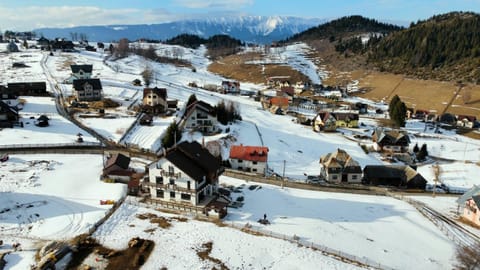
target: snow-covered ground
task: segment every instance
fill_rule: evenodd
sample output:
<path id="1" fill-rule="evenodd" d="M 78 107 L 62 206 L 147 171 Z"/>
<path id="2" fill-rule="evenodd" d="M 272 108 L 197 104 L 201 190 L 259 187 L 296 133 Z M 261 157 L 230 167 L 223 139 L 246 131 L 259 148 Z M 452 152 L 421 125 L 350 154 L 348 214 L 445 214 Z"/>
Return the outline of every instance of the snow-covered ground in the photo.
<path id="1" fill-rule="evenodd" d="M 396 269 L 451 269 L 454 261 L 455 246 L 430 221 L 419 213 L 410 205 L 402 201 L 389 197 L 320 192 L 292 189 L 262 184 L 260 189 L 251 190 L 248 188 L 250 184 L 243 181 L 221 176 L 220 182 L 227 185 L 239 186 L 246 183 L 241 193 L 232 193 L 238 196 L 244 196 L 244 207 L 237 209 L 230 209 L 226 220 L 242 224 L 250 223 L 255 224 L 265 213 L 272 224 L 265 226 L 265 230 L 288 235 L 297 235 L 302 239 L 327 246 L 360 257 L 365 257 Z"/>
<path id="2" fill-rule="evenodd" d="M 5 245 L 1 249 L 11 247 L 12 243 L 16 242 L 20 243 L 25 252 L 16 252 L 6 257 L 7 269 L 29 269 L 29 265 L 34 262 L 34 252 L 30 252 L 40 246 L 35 244 L 44 240 L 67 240 L 80 234 L 88 232 L 105 215 L 112 205 L 100 205 L 99 201 L 104 199 L 118 200 L 126 194 L 126 186 L 121 184 L 104 183 L 98 179 L 104 163 L 101 155 L 41 155 L 10 155 L 8 162 L 0 163 L 0 235 Z"/>
<path id="3" fill-rule="evenodd" d="M 85 142 L 98 143 L 98 140 L 90 135 L 86 132 L 61 116 L 57 113 L 54 99 L 50 97 L 30 97 L 22 96 L 21 99 L 25 100 L 23 108 L 19 113 L 22 121 L 25 127 L 16 126 L 12 129 L 8 128 L 2 129 L 0 133 L 0 149 L 2 146 L 29 145 L 41 145 L 64 144 L 76 144 L 77 134 L 81 133 Z M 49 126 L 45 127 L 39 127 L 34 124 L 35 120 L 41 115 L 46 115 L 49 119 Z"/>
<path id="4" fill-rule="evenodd" d="M 183 133 L 183 140 L 211 141 L 230 136 L 224 141 L 223 156 L 227 157 L 230 144 L 262 145 L 269 147 L 269 167 L 281 174 L 284 169 L 286 176 L 301 179 L 307 175 L 319 175 L 319 157 L 340 148 L 344 149 L 363 166 L 382 163 L 376 154 L 365 154 L 358 143 L 338 133 L 314 133 L 311 128 L 295 124 L 292 117 L 275 115 L 261 109 L 260 104 L 247 97 L 223 95 L 189 87 L 188 82 L 219 85 L 224 78 L 207 71 L 209 60 L 204 56 L 205 47 L 195 50 L 183 49 L 182 58 L 190 61 L 196 70 L 151 62 L 137 56 L 132 56 L 116 61 L 105 61 L 103 53 L 88 52 L 74 53 L 57 53 L 46 58 L 46 65 L 58 83 L 70 76 L 70 64 L 93 64 L 93 76 L 101 79 L 106 96 L 122 104 L 118 109 L 105 111 L 110 115 L 116 115 L 115 119 L 77 118 L 110 140 L 118 142 L 136 119 L 128 107 L 140 98 L 142 87 L 132 86 L 131 81 L 142 78 L 140 74 L 148 65 L 155 71 L 153 86 L 164 87 L 168 89 L 168 97 L 178 99 L 182 105 L 192 93 L 199 99 L 214 105 L 223 100 L 236 103 L 244 120 L 222 128 L 231 132 L 205 137 L 195 133 Z M 272 224 L 264 229 L 280 234 L 297 235 L 303 240 L 326 246 L 398 269 L 452 269 L 454 262 L 454 246 L 433 224 L 404 202 L 386 197 L 305 191 L 262 185 L 261 189 L 254 191 L 244 188 L 245 206 L 239 209 L 231 209 L 226 221 L 242 225 L 248 222 L 253 224 L 266 213 Z M 103 157 L 94 155 L 10 155 L 11 159 L 5 163 L 0 163 L 0 209 L 12 209 L 0 214 L 2 237 L 8 247 L 13 241 L 12 235 L 21 235 L 24 246 L 30 247 L 6 257 L 8 269 L 24 269 L 33 262 L 34 250 L 39 247 L 32 242 L 47 239 L 67 238 L 83 233 L 104 216 L 109 207 L 99 205 L 99 199 L 118 199 L 125 194 L 125 185 L 107 184 L 99 181 Z M 330 269 L 354 268 L 307 248 L 302 248 L 283 240 L 249 235 L 233 229 L 193 220 L 174 223 L 170 229 L 157 229 L 151 234 L 143 231 L 153 226 L 134 217 L 138 213 L 152 211 L 125 204 L 95 235 L 107 246 L 124 248 L 131 237 L 138 236 L 154 240 L 157 244 L 144 269 L 156 269 L 163 265 L 170 269 L 213 268 L 212 264 L 198 258 L 195 249 L 209 241 L 213 242 L 212 257 L 218 258 L 231 268 Z M 456 163 L 440 163 L 441 181 L 453 187 L 467 188 L 478 183 L 479 167 L 474 163 L 480 160 L 478 142 L 446 131 L 440 137 L 417 122 L 408 122 L 407 128 L 412 134 L 413 145 L 427 143 L 429 153 L 434 156 L 456 161 Z M 0 130 L 0 145 L 74 142 L 78 133 L 82 133 L 87 142 L 97 142 L 94 138 L 57 114 L 54 101 L 50 98 L 21 97 L 27 101 L 21 115 L 26 127 Z M 135 126 L 122 142 L 153 150 L 160 148 L 159 138 L 173 118 L 156 118 L 152 127 Z M 321 80 L 322 75 L 318 65 L 305 57 L 305 45 L 297 44 L 279 52 L 288 64 L 303 70 L 314 81 Z M 33 50 L 0 57 L 4 63 L 3 82 L 20 75 L 8 68 L 14 57 L 29 53 L 30 78 L 46 79 L 40 65 L 43 52 Z M 43 113 L 52 119 L 48 128 L 35 127 L 30 116 L 36 117 Z M 429 182 L 433 181 L 432 164 L 422 166 L 418 169 Z M 376 124 L 373 120 L 360 119 L 367 124 L 357 132 L 368 134 Z M 238 186 L 244 182 L 222 176 L 221 182 Z M 242 89 L 262 89 L 261 85 L 242 83 Z M 65 96 L 71 93 L 71 85 L 59 84 Z M 156 44 L 158 52 L 176 47 Z M 345 136 L 354 132 L 345 129 Z M 383 108 L 385 104 L 375 104 Z"/>
<path id="5" fill-rule="evenodd" d="M 318 251 L 303 247 L 299 247 L 293 243 L 268 237 L 251 235 L 229 227 L 221 227 L 209 222 L 203 222 L 192 219 L 183 222 L 174 219 L 170 219 L 171 227 L 163 229 L 147 220 L 142 220 L 137 217 L 138 214 L 150 213 L 167 218 L 173 217 L 173 215 L 160 212 L 130 204 L 123 204 L 105 224 L 100 227 L 93 236 L 98 239 L 100 243 L 110 248 L 119 249 L 127 248 L 129 239 L 137 236 L 145 239 L 149 239 L 155 242 L 155 246 L 148 260 L 141 269 L 158 269 L 164 267 L 168 269 L 206 269 L 219 268 L 219 265 L 210 261 L 200 259 L 197 253 L 205 243 L 212 242 L 212 249 L 210 256 L 221 261 L 230 269 L 356 269 L 359 268 L 323 255 Z"/>

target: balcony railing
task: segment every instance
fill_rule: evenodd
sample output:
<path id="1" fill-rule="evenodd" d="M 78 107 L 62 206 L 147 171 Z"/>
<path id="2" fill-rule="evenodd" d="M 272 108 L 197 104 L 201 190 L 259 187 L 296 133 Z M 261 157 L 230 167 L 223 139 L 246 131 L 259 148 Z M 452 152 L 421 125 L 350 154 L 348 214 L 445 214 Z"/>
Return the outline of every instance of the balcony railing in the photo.
<path id="1" fill-rule="evenodd" d="M 175 184 L 159 184 L 148 182 L 143 182 L 143 186 L 147 187 L 151 187 L 159 189 L 162 189 L 166 191 L 179 191 L 185 193 L 195 194 L 198 190 L 194 189 L 189 189 L 181 187 Z"/>

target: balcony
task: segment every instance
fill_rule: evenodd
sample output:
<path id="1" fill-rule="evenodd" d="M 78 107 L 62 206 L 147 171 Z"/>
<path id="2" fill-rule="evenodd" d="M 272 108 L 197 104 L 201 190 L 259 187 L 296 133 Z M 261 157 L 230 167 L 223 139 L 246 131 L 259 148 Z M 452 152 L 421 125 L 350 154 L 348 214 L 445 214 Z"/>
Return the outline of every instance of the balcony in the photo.
<path id="1" fill-rule="evenodd" d="M 175 173 L 169 172 L 162 170 L 160 173 L 161 176 L 166 177 L 180 178 L 181 177 L 181 173 Z"/>
<path id="2" fill-rule="evenodd" d="M 148 182 L 149 183 L 145 182 L 144 181 L 143 186 L 148 187 L 152 187 L 158 189 L 162 189 L 166 191 L 179 191 L 185 193 L 195 194 L 197 190 L 193 189 L 189 189 L 177 186 L 176 184 L 159 184 Z"/>

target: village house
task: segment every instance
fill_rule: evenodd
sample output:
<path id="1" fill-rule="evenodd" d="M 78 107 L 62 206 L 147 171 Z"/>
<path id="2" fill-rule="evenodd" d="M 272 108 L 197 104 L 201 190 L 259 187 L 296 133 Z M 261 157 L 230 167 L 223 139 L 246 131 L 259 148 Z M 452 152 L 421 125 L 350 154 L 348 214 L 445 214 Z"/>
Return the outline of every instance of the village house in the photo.
<path id="1" fill-rule="evenodd" d="M 42 36 L 43 37 L 40 37 L 37 41 L 37 45 L 43 50 L 49 46 L 50 42 L 51 41 L 46 38 Z"/>
<path id="2" fill-rule="evenodd" d="M 329 112 L 320 112 L 314 117 L 313 122 L 313 130 L 317 132 L 323 131 L 328 132 L 332 132 L 336 131 L 336 126 L 337 128 L 335 117 Z"/>
<path id="3" fill-rule="evenodd" d="M 158 201 L 166 206 L 184 205 L 186 210 L 193 209 L 203 208 L 206 213 L 212 214 L 216 213 L 219 217 L 223 217 L 226 213 L 226 204 L 219 203 L 217 199 L 218 179 L 224 170 L 219 159 L 210 154 L 209 151 L 196 141 L 190 142 L 185 141 L 164 152 L 159 160 L 149 165 L 146 169 L 146 177 L 142 185 L 148 189 L 151 199 Z M 208 211 L 213 205 L 214 213 Z"/>
<path id="4" fill-rule="evenodd" d="M 222 81 L 222 85 L 221 86 L 224 94 L 225 93 L 240 93 L 240 83 L 236 81 Z"/>
<path id="5" fill-rule="evenodd" d="M 56 39 L 50 42 L 50 45 L 53 50 L 72 51 L 74 50 L 74 45 L 72 41 L 64 39 L 60 39 L 56 38 Z"/>
<path id="6" fill-rule="evenodd" d="M 10 53 L 15 52 L 19 52 L 19 51 L 18 47 L 13 39 L 12 39 L 7 46 L 7 51 Z"/>
<path id="7" fill-rule="evenodd" d="M 100 101 L 102 98 L 102 87 L 101 83 L 99 79 L 79 79 L 77 80 L 73 80 L 73 87 L 77 101 Z"/>
<path id="8" fill-rule="evenodd" d="M 262 100 L 262 104 L 263 108 L 267 109 L 271 112 L 275 114 L 285 114 L 289 107 L 290 102 L 288 97 L 271 97 L 269 98 L 265 98 Z"/>
<path id="9" fill-rule="evenodd" d="M 84 79 L 91 79 L 93 69 L 93 65 L 71 65 L 70 67 L 72 72 L 71 73 L 70 77 L 65 80 L 65 83 L 73 84 L 73 80 Z"/>
<path id="10" fill-rule="evenodd" d="M 18 122 L 19 116 L 17 109 L 0 100 L 0 128 L 5 128 L 7 127 L 12 128 L 14 124 L 14 123 Z"/>
<path id="11" fill-rule="evenodd" d="M 458 115 L 457 118 L 456 126 L 459 127 L 469 128 L 473 128 L 477 120 L 475 116 L 467 115 Z"/>
<path id="12" fill-rule="evenodd" d="M 143 103 L 142 110 L 149 113 L 154 114 L 158 114 L 165 113 L 168 107 L 167 98 L 167 89 L 165 88 L 160 88 L 154 87 L 156 88 L 144 88 L 143 93 Z"/>
<path id="13" fill-rule="evenodd" d="M 475 195 L 471 197 L 465 202 L 464 210 L 462 216 L 465 219 L 469 221 L 478 226 L 480 226 L 480 195 Z"/>
<path id="14" fill-rule="evenodd" d="M 267 166 L 268 156 L 269 147 L 259 146 L 252 146 L 236 145 L 232 145 L 230 149 L 229 161 L 232 169 L 256 173 L 264 175 L 267 171 L 268 165 Z"/>
<path id="15" fill-rule="evenodd" d="M 102 176 L 104 179 L 108 179 L 108 181 L 116 182 L 127 183 L 131 180 L 133 174 L 135 174 L 135 171 L 129 167 L 131 161 L 130 157 L 124 155 L 120 153 L 115 153 L 108 158 L 105 164 L 103 169 Z"/>
<path id="16" fill-rule="evenodd" d="M 473 185 L 470 189 L 464 192 L 461 196 L 457 198 L 456 202 L 458 206 L 457 213 L 458 214 L 460 214 L 460 212 L 464 212 L 464 208 L 466 204 L 467 200 L 471 199 L 473 196 L 480 195 L 480 185 Z"/>
<path id="17" fill-rule="evenodd" d="M 184 116 L 184 128 L 191 130 L 197 130 L 203 133 L 209 134 L 214 133 L 218 131 L 218 121 L 215 112 L 214 108 L 209 104 L 205 102 L 199 100 L 192 103 L 187 109 L 186 107 L 186 112 Z"/>
<path id="18" fill-rule="evenodd" d="M 45 82 L 15 82 L 13 83 L 8 83 L 7 86 L 7 92 L 11 93 L 12 95 L 19 96 L 50 96 L 47 92 L 47 87 Z"/>
<path id="19" fill-rule="evenodd" d="M 366 165 L 363 171 L 363 178 L 362 183 L 372 185 L 391 186 L 401 188 L 414 189 L 418 189 L 425 190 L 426 184 L 427 182 L 424 177 L 420 174 L 413 168 L 407 165 Z"/>
<path id="20" fill-rule="evenodd" d="M 331 113 L 336 120 L 336 126 L 339 127 L 358 128 L 359 126 L 359 116 L 358 112 L 354 111 L 337 111 L 335 112 L 331 112 Z"/>
<path id="21" fill-rule="evenodd" d="M 362 170 L 358 162 L 356 161 L 345 151 L 341 149 L 337 149 L 335 152 L 326 154 L 320 158 L 320 163 L 322 166 L 321 171 L 321 175 L 326 181 L 340 183 L 340 182 L 351 183 L 361 183 L 362 179 Z"/>
<path id="22" fill-rule="evenodd" d="M 375 129 L 372 135 L 372 139 L 375 144 L 377 151 L 382 151 L 403 152 L 407 152 L 410 141 L 407 131 L 395 130 L 387 130 L 380 127 Z"/>

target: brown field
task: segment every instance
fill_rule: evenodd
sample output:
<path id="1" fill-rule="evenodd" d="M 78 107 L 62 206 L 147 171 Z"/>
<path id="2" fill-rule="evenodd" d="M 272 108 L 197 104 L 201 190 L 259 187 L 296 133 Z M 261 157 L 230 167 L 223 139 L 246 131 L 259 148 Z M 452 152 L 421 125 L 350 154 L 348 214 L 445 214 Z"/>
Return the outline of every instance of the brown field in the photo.
<path id="1" fill-rule="evenodd" d="M 359 87 L 368 89 L 365 93 L 357 95 L 371 100 L 378 101 L 383 100 L 388 103 L 393 96 L 397 95 L 406 103 L 407 107 L 426 110 L 434 110 L 441 114 L 446 108 L 446 111 L 455 114 L 475 115 L 478 119 L 480 116 L 480 86 L 476 85 L 465 85 L 455 98 L 455 94 L 458 89 L 458 85 L 454 82 L 442 82 L 430 80 L 426 80 L 412 79 L 399 75 L 375 72 L 372 72 L 360 80 Z M 461 96 L 467 91 L 471 97 L 468 103 L 464 105 L 464 100 Z M 452 106 L 447 106 L 453 98 Z"/>
<path id="2" fill-rule="evenodd" d="M 290 82 L 305 81 L 309 79 L 306 76 L 288 66 L 278 65 L 265 65 L 263 70 L 262 65 L 246 64 L 244 63 L 252 60 L 261 59 L 261 55 L 256 53 L 250 53 L 246 54 L 240 54 L 228 56 L 216 61 L 207 68 L 211 72 L 219 74 L 227 78 L 230 78 L 242 82 L 265 83 L 268 77 L 275 76 L 290 76 Z"/>

